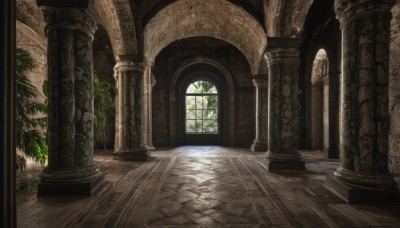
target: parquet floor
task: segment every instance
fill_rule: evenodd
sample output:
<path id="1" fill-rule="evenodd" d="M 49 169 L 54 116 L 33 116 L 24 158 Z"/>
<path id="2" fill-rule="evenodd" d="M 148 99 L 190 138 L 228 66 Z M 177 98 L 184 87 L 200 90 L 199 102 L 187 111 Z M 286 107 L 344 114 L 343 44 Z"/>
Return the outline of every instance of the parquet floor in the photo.
<path id="1" fill-rule="evenodd" d="M 131 162 L 113 161 L 110 153 L 96 154 L 95 159 L 100 167 L 106 174 L 106 178 L 109 182 L 108 188 L 91 197 L 33 197 L 18 208 L 18 227 L 25 227 L 179 227 L 319 227 L 400 227 L 400 205 L 393 204 L 379 205 L 347 205 L 323 188 L 322 185 L 338 165 L 338 160 L 324 159 L 321 151 L 302 151 L 303 158 L 306 162 L 307 171 L 294 171 L 268 172 L 265 168 L 265 159 L 262 153 L 253 153 L 245 149 L 217 147 L 179 147 L 161 149 L 152 153 L 152 158 L 145 162 Z"/>

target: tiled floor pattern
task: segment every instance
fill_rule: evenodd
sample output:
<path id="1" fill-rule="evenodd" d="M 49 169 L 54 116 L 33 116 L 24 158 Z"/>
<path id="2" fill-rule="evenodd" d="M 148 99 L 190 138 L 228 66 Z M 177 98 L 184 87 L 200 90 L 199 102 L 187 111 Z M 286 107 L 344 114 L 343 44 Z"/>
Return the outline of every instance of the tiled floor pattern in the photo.
<path id="1" fill-rule="evenodd" d="M 153 153 L 153 157 L 145 162 L 128 162 L 114 161 L 106 154 L 96 156 L 97 161 L 106 174 L 106 178 L 110 183 L 109 188 L 92 197 L 53 197 L 33 198 L 18 209 L 18 227 L 183 227 L 329 227 L 400 227 L 400 205 L 349 205 L 342 202 L 321 187 L 327 177 L 338 164 L 337 160 L 325 160 L 319 152 L 303 151 L 303 157 L 307 164 L 307 171 L 294 171 L 268 172 L 265 167 L 265 157 L 261 154 L 251 153 L 244 149 L 216 147 L 181 147 L 172 149 L 164 149 Z"/>

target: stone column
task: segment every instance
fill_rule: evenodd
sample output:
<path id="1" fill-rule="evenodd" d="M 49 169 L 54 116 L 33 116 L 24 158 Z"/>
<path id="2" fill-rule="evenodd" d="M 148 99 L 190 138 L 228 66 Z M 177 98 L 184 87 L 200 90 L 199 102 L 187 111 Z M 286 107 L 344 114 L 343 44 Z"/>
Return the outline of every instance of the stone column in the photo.
<path id="1" fill-rule="evenodd" d="M 268 170 L 304 170 L 306 166 L 297 150 L 298 136 L 298 80 L 299 58 L 299 52 L 297 47 L 300 45 L 300 40 L 295 38 L 267 38 L 267 57 L 269 72 L 268 101 L 268 148 L 267 157 L 269 161 L 268 166 Z"/>
<path id="2" fill-rule="evenodd" d="M 151 150 L 155 150 L 152 140 L 152 91 L 156 81 L 152 73 L 151 68 L 152 67 L 145 67 L 144 76 L 145 76 L 144 85 L 144 144 L 146 149 Z"/>
<path id="3" fill-rule="evenodd" d="M 340 143 L 339 147 L 341 162 L 340 166 L 335 173 L 336 178 L 329 180 L 326 186 L 347 202 L 365 202 L 391 200 L 399 199 L 396 184 L 388 169 L 388 143 L 389 125 L 388 102 L 389 58 L 389 46 L 391 10 L 394 0 L 335 0 L 335 6 L 336 14 L 341 23 L 342 37 L 342 69 L 341 92 L 340 135 Z"/>
<path id="4" fill-rule="evenodd" d="M 38 195 L 59 194 L 92 194 L 99 183 L 103 183 L 104 176 L 93 162 L 93 91 L 92 46 L 93 36 L 96 29 L 96 22 L 87 8 L 42 6 L 46 23 L 46 34 L 48 42 L 48 150 L 48 165 L 40 176 L 41 180 L 38 186 Z"/>
<path id="5" fill-rule="evenodd" d="M 144 145 L 143 134 L 143 79 L 143 65 L 141 59 L 133 56 L 120 56 L 114 69 L 116 84 L 118 92 L 116 99 L 116 130 L 115 151 L 113 155 L 114 160 L 146 160 L 150 155 L 150 154 Z"/>
<path id="6" fill-rule="evenodd" d="M 255 88 L 256 107 L 255 114 L 255 124 L 256 130 L 255 135 L 255 139 L 252 144 L 250 150 L 258 152 L 266 152 L 268 147 L 268 75 L 258 75 L 253 78 L 253 84 Z"/>

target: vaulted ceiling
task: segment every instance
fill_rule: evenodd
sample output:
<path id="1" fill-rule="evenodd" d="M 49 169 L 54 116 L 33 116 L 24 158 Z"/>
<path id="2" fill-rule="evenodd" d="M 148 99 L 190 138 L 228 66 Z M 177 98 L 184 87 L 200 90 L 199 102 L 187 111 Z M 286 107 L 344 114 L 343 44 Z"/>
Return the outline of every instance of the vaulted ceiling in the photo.
<path id="1" fill-rule="evenodd" d="M 143 17 L 144 24 L 146 24 L 150 19 L 152 17 L 159 11 L 166 6 L 171 3 L 176 1 L 178 0 L 136 0 L 138 6 Z M 264 0 L 227 0 L 230 2 L 236 5 L 241 7 L 254 17 L 261 22 L 262 22 L 264 17 L 263 4 Z M 196 0 L 191 1 L 195 3 Z M 200 1 L 202 0 L 198 0 L 196 1 Z"/>
<path id="2" fill-rule="evenodd" d="M 103 26 L 109 35 L 116 59 L 120 55 L 139 55 L 150 56 L 152 60 L 162 48 L 177 39 L 181 39 L 196 36 L 208 36 L 224 40 L 236 46 L 247 58 L 254 72 L 258 66 L 260 57 L 266 37 L 280 36 L 285 37 L 301 37 L 306 17 L 313 0 L 218 0 L 213 1 L 195 0 L 92 0 L 94 7 L 97 12 L 99 21 Z M 44 23 L 41 11 L 36 5 L 36 0 L 17 0 L 17 18 L 43 36 Z M 183 4 L 190 5 L 186 12 L 174 12 L 168 15 L 168 8 Z M 180 19 L 194 17 L 186 23 Z M 187 32 L 179 32 L 178 24 Z M 148 23 L 153 23 L 153 30 L 147 27 Z M 230 27 L 224 31 L 218 29 L 225 26 Z M 213 8 L 216 4 L 223 8 Z M 203 12 L 203 16 L 198 14 L 199 10 Z M 154 23 L 160 23 L 159 26 L 154 27 Z M 170 29 L 175 35 L 168 34 Z M 154 40 L 154 45 L 148 42 Z M 156 33 L 159 28 L 160 34 Z M 192 28 L 197 25 L 197 29 Z"/>

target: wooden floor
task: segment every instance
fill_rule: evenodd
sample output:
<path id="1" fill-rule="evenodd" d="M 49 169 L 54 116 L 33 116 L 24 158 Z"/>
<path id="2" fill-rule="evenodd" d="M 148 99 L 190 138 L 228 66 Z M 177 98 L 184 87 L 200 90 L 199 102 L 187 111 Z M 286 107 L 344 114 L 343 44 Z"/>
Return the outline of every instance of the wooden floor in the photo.
<path id="1" fill-rule="evenodd" d="M 324 189 L 322 185 L 338 165 L 338 160 L 323 159 L 324 155 L 321 151 L 302 151 L 303 160 L 306 161 L 306 171 L 284 171 L 271 173 L 265 170 L 265 158 L 262 153 L 250 152 L 246 149 L 215 147 L 180 147 L 161 149 L 152 153 L 152 158 L 145 162 L 125 162 L 112 160 L 111 152 L 96 155 L 95 160 L 105 174 L 110 187 L 91 197 L 33 197 L 18 207 L 18 227 L 157 227 L 308 227 L 400 227 L 400 205 L 391 204 L 379 205 L 350 205 L 343 202 Z"/>

